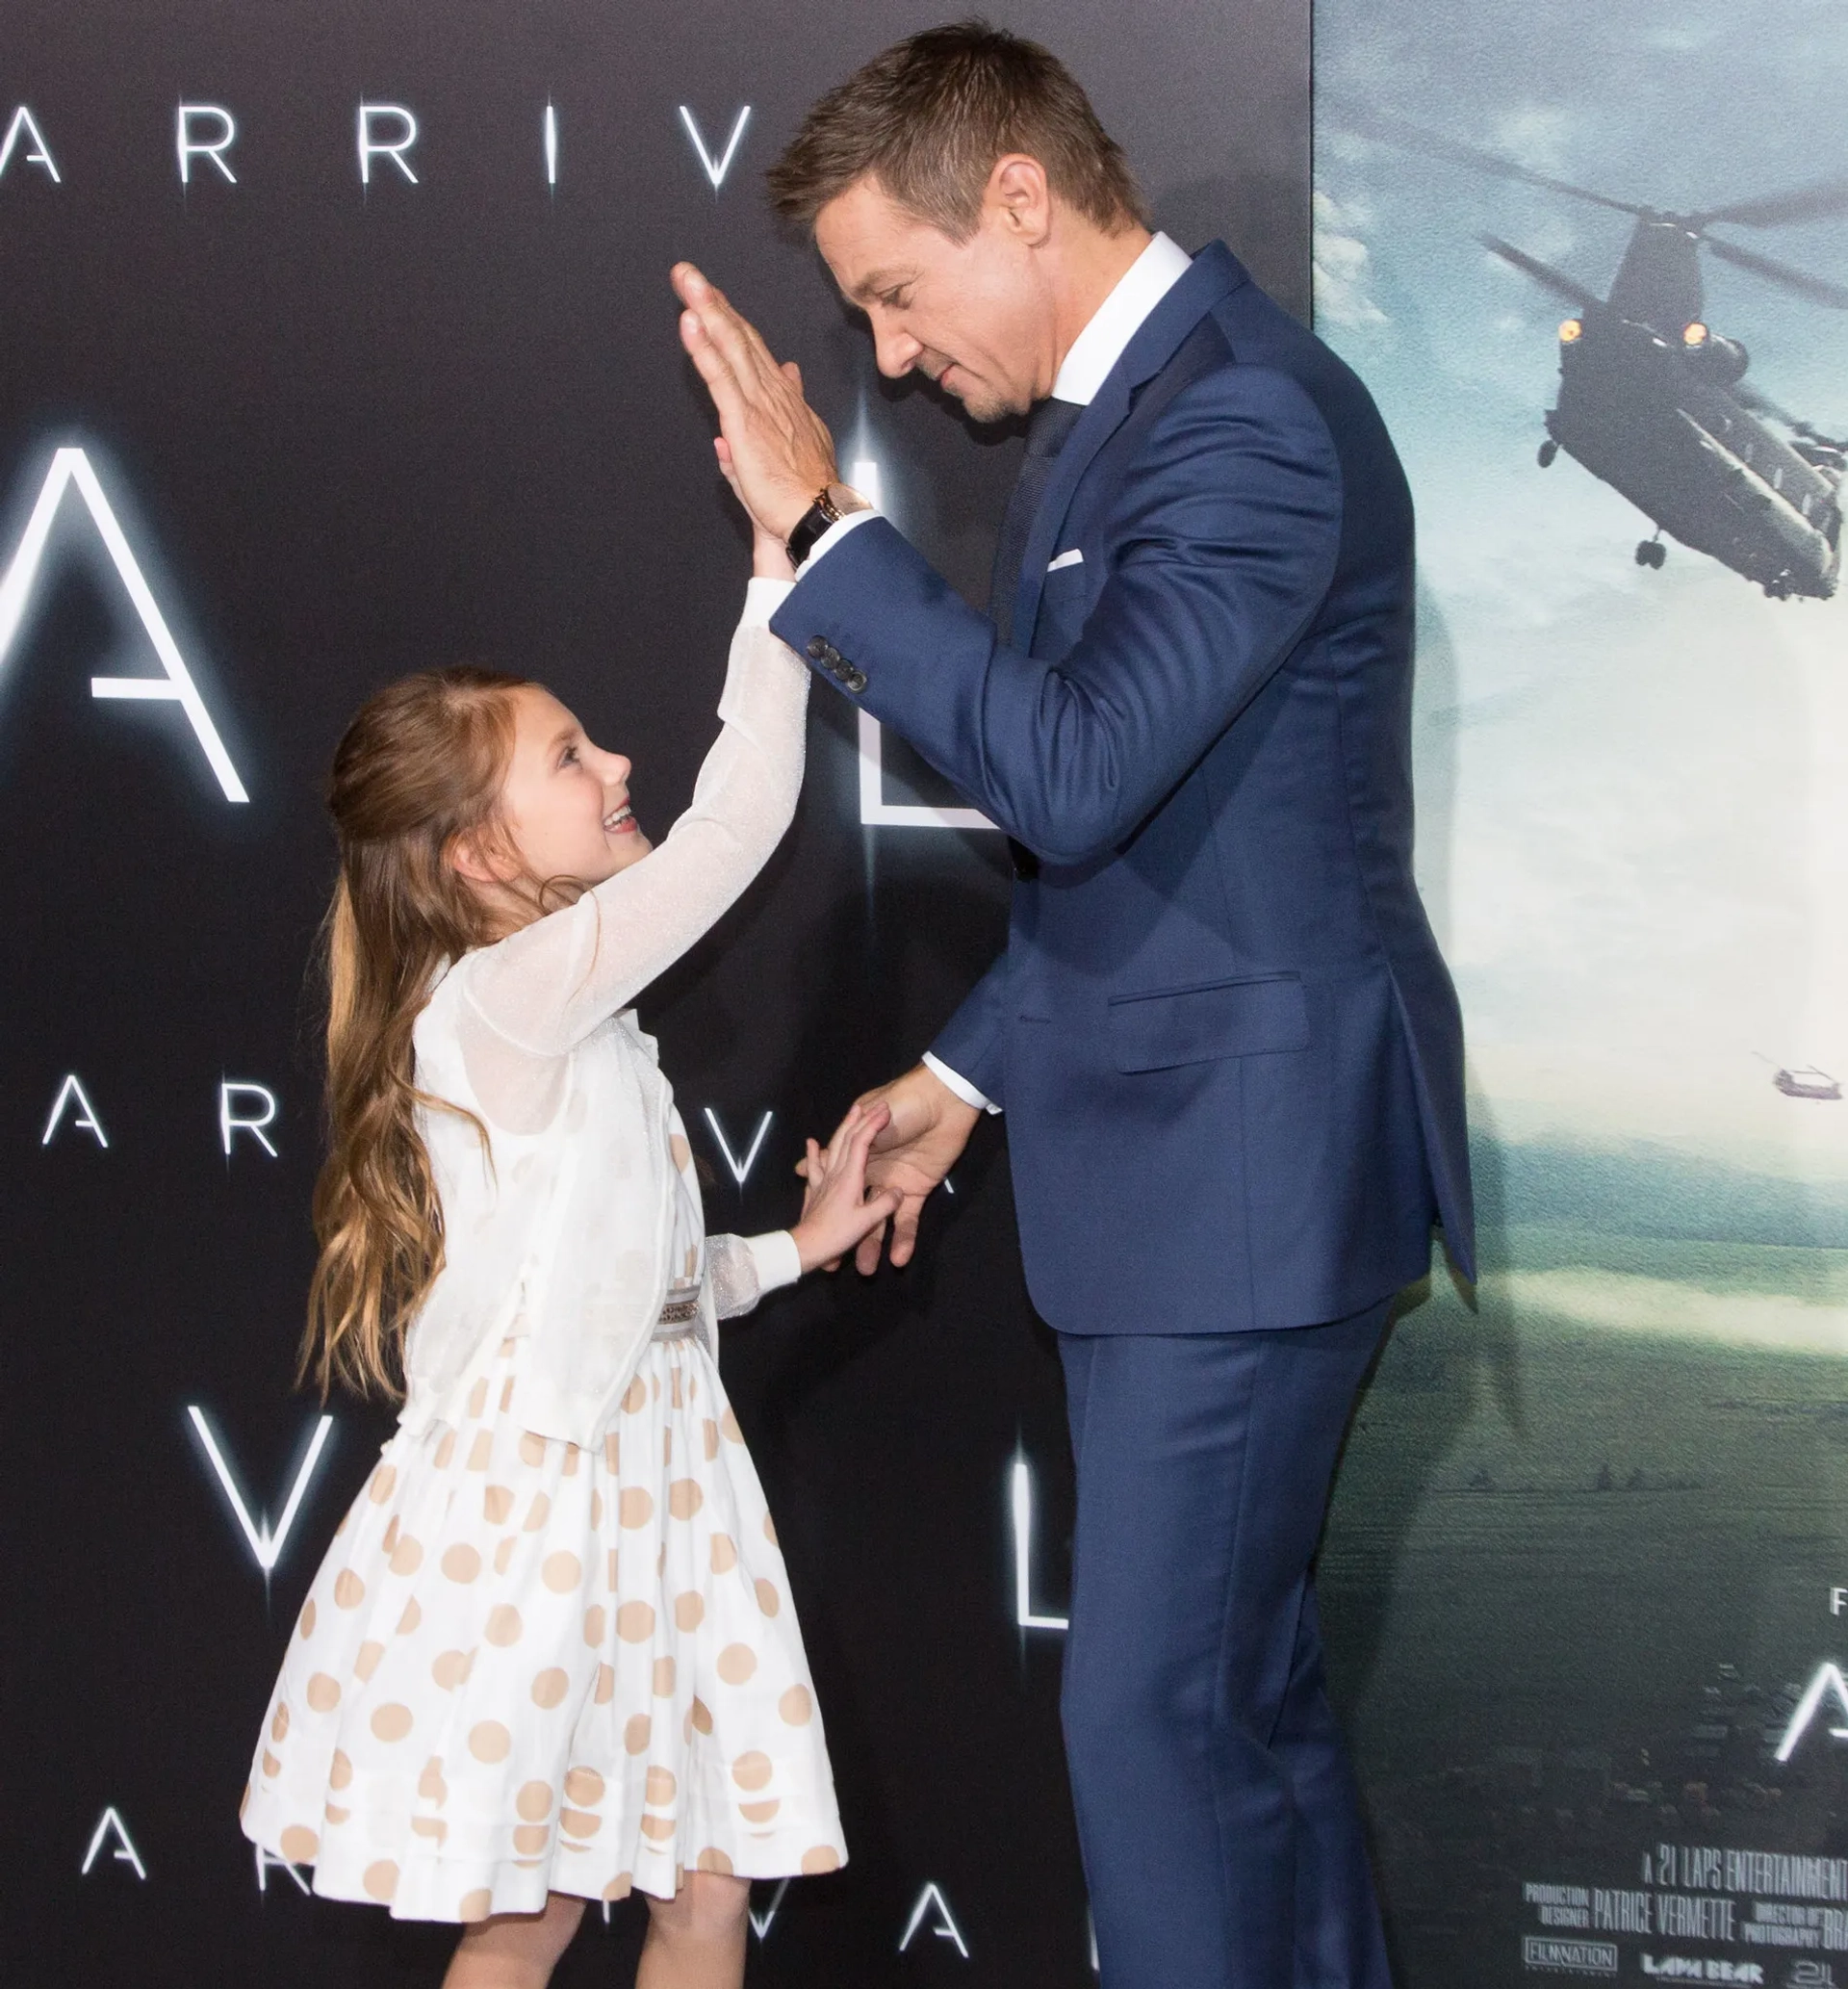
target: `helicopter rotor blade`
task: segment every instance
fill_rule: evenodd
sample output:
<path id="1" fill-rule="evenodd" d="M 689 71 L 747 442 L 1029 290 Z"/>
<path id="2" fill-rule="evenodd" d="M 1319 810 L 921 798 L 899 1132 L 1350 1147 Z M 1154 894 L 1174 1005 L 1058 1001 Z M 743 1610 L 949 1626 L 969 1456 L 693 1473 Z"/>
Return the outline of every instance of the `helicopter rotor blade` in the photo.
<path id="1" fill-rule="evenodd" d="M 1704 237 L 1705 245 L 1714 255 L 1812 300 L 1836 309 L 1848 309 L 1848 287 L 1815 276 L 1755 251 L 1719 238 Z"/>
<path id="2" fill-rule="evenodd" d="M 1595 308 L 1601 301 L 1595 294 L 1569 276 L 1497 237 L 1483 233 L 1476 238 L 1484 246 L 1556 295 L 1585 309 Z"/>
<path id="3" fill-rule="evenodd" d="M 1338 120 L 1355 136 L 1424 153 L 1469 167 L 1492 176 L 1530 185 L 1637 217 L 1651 211 L 1646 207 L 1589 190 L 1538 172 L 1494 153 L 1425 129 L 1393 114 L 1358 104 L 1350 99 L 1324 92 L 1321 102 L 1334 111 Z"/>
<path id="4" fill-rule="evenodd" d="M 1775 226 L 1848 213 L 1848 176 L 1839 176 L 1781 194 L 1742 201 L 1689 217 L 1689 224 L 1699 230 L 1715 221 L 1749 226 Z"/>
<path id="5" fill-rule="evenodd" d="M 1848 447 L 1843 441 L 1824 434 L 1810 423 L 1795 416 L 1758 389 L 1740 379 L 1729 388 L 1733 398 L 1750 410 L 1779 422 L 1802 438 L 1834 449 Z"/>
<path id="6" fill-rule="evenodd" d="M 1769 417 L 1795 430 L 1804 430 L 1808 426 L 1761 391 L 1744 380 L 1733 381 L 1729 391 L 1733 398 L 1750 410 Z"/>

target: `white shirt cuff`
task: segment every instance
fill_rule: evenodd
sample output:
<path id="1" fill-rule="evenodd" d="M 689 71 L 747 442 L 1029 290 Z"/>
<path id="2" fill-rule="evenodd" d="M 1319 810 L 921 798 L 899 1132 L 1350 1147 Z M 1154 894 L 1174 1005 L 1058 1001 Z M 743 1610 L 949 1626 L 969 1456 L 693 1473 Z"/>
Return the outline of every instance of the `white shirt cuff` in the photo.
<path id="1" fill-rule="evenodd" d="M 983 1093 L 927 1050 L 923 1054 L 921 1061 L 962 1102 L 990 1114 L 999 1114 L 1002 1108 L 988 1098 Z"/>
<path id="2" fill-rule="evenodd" d="M 877 510 L 868 508 L 849 512 L 827 529 L 811 548 L 799 572 L 806 573 L 846 535 L 858 527 L 880 515 Z"/>
<path id="3" fill-rule="evenodd" d="M 757 1272 L 760 1295 L 797 1282 L 803 1274 L 799 1252 L 792 1235 L 787 1229 L 746 1237 L 744 1242 L 752 1256 Z"/>
<path id="4" fill-rule="evenodd" d="M 740 619 L 740 627 L 768 628 L 773 614 L 783 604 L 793 589 L 794 581 L 754 576 L 748 580 L 744 607 Z"/>

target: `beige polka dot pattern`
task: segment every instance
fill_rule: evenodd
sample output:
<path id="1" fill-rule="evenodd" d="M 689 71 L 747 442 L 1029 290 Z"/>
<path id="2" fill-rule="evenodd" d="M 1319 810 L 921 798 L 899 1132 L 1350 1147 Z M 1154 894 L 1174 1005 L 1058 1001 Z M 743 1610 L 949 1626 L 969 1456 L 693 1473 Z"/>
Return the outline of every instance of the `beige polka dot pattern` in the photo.
<path id="1" fill-rule="evenodd" d="M 297 1615 L 253 1760 L 245 1835 L 312 1875 L 317 1894 L 385 1904 L 396 1918 L 472 1923 L 499 1913 L 541 1911 L 549 1890 L 612 1902 L 635 1888 L 669 1898 L 685 1869 L 766 1878 L 834 1871 L 845 1859 L 822 1730 L 774 1527 L 715 1366 L 696 1338 L 650 1344 L 605 1438 L 584 1449 L 518 1427 L 526 1339 L 519 1331 L 483 1353 L 460 1429 L 436 1424 L 394 1439 L 356 1498 Z"/>

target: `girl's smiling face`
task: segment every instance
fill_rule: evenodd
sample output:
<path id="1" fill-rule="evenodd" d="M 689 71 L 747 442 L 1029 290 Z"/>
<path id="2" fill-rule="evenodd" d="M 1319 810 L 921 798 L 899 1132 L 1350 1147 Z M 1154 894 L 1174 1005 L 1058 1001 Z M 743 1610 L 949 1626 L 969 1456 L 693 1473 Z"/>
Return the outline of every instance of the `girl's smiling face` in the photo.
<path id="1" fill-rule="evenodd" d="M 526 685 L 510 695 L 514 733 L 498 809 L 498 839 L 511 848 L 500 856 L 475 838 L 465 839 L 453 858 L 459 872 L 499 898 L 522 878 L 536 886 L 560 878 L 593 888 L 649 853 L 651 845 L 635 821 L 629 797 L 629 759 L 592 744 L 575 715 L 541 685 Z"/>

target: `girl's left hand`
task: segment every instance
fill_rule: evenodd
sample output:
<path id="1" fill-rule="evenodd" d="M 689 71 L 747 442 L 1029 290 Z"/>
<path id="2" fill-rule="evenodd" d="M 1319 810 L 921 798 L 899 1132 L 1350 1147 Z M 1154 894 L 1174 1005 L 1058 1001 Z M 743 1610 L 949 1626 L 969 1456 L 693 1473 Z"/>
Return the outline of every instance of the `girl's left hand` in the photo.
<path id="1" fill-rule="evenodd" d="M 810 1137 L 802 1170 L 808 1184 L 802 1217 L 792 1230 L 804 1273 L 824 1265 L 832 1270 L 865 1237 L 890 1219 L 899 1205 L 899 1195 L 890 1189 L 868 1198 L 865 1177 L 867 1159 L 873 1141 L 889 1121 L 889 1109 L 882 1103 L 867 1105 L 855 1103 L 824 1149 Z"/>

